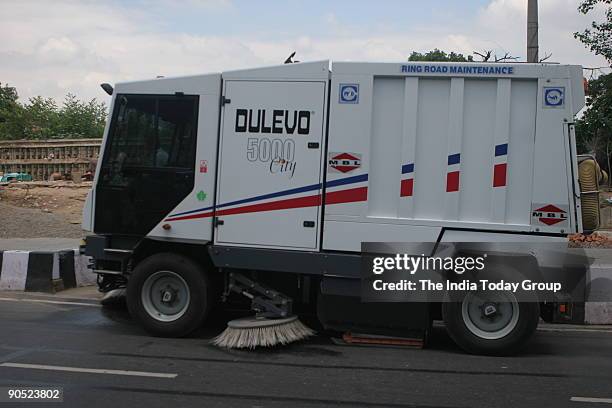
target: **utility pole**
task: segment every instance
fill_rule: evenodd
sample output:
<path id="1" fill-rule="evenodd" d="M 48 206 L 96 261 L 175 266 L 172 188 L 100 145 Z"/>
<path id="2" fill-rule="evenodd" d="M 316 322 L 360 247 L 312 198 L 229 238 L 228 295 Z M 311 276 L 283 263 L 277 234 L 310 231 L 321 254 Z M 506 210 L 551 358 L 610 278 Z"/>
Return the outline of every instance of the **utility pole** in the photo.
<path id="1" fill-rule="evenodd" d="M 527 62 L 535 63 L 539 62 L 538 30 L 538 0 L 528 0 L 527 25 Z"/>

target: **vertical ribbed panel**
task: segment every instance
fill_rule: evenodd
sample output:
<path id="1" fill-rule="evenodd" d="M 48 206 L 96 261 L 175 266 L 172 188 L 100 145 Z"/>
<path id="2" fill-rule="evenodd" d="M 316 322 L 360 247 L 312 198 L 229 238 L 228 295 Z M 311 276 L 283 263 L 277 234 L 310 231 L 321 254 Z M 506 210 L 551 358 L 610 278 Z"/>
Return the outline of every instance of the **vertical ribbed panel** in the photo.
<path id="1" fill-rule="evenodd" d="M 393 186 L 399 186 L 401 177 L 398 165 L 401 160 L 401 149 L 403 130 L 403 122 L 404 78 L 375 78 L 374 83 L 372 117 L 372 128 L 370 144 L 368 207 L 368 216 L 398 218 L 398 188 L 389 188 Z"/>
<path id="2" fill-rule="evenodd" d="M 443 218 L 445 210 L 446 174 L 448 135 L 449 128 L 448 126 L 451 80 L 447 79 L 426 79 L 420 78 L 418 92 L 418 110 L 415 167 L 418 171 L 419 176 L 414 179 L 414 218 L 421 219 L 438 220 Z"/>
<path id="3" fill-rule="evenodd" d="M 491 196 L 491 221 L 497 223 L 504 223 L 506 218 L 507 170 L 507 145 L 509 141 L 510 129 L 511 86 L 512 84 L 510 79 L 499 79 L 497 82 L 497 92 L 495 116 L 494 145 L 492 149 L 490 157 L 493 189 Z M 495 177 L 500 178 L 503 176 L 499 172 L 505 171 L 503 183 L 501 179 L 496 183 Z M 502 146 L 506 145 L 505 154 Z"/>
<path id="4" fill-rule="evenodd" d="M 461 184 L 461 158 L 464 116 L 464 88 L 465 80 L 462 78 L 452 78 L 450 86 L 450 103 L 448 119 L 448 127 L 447 132 L 448 138 L 446 151 L 448 156 L 453 158 L 454 160 L 447 159 L 446 178 L 447 182 L 445 202 L 445 218 L 449 220 L 457 220 L 459 217 L 459 203 Z"/>
<path id="5" fill-rule="evenodd" d="M 491 169 L 493 142 L 495 129 L 497 81 L 485 79 L 465 79 L 464 104 L 464 117 L 462 147 L 460 200 L 460 215 L 459 220 L 470 222 L 490 222 L 491 204 Z"/>
<path id="6" fill-rule="evenodd" d="M 417 129 L 418 111 L 419 77 L 409 77 L 405 79 L 404 88 L 404 101 L 402 146 L 401 150 L 402 154 L 402 159 L 398 170 L 402 171 L 402 178 L 405 192 L 406 199 L 400 199 L 399 203 L 399 216 L 403 218 L 413 218 L 414 201 L 412 198 L 414 190 L 414 179 L 418 171 L 414 164 L 416 160 Z M 413 193 L 408 196 L 408 192 Z"/>
<path id="7" fill-rule="evenodd" d="M 530 222 L 532 189 L 534 176 L 534 158 L 536 123 L 537 101 L 538 88 L 536 80 L 513 80 L 510 98 L 511 102 L 510 109 L 510 133 L 508 145 L 508 165 L 506 203 L 506 223 L 528 225 Z M 543 155 L 536 159 L 544 163 L 544 159 L 555 160 L 550 157 Z M 562 132 L 561 124 L 559 124 L 559 132 Z"/>

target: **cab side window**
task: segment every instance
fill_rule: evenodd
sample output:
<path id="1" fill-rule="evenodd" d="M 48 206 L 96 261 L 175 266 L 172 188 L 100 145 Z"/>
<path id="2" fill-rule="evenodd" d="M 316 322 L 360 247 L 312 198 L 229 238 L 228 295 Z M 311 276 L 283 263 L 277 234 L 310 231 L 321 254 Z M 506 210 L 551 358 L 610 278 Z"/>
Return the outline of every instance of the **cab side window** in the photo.
<path id="1" fill-rule="evenodd" d="M 145 235 L 191 192 L 194 184 L 198 110 L 199 96 L 177 95 L 145 95 L 117 94 L 96 191 L 96 204 L 109 209 L 108 211 L 96 211 L 94 230 L 98 233 L 122 233 L 132 235 Z"/>
<path id="2" fill-rule="evenodd" d="M 185 96 L 178 97 L 168 96 L 118 95 L 113 120 L 107 153 L 103 163 L 105 182 L 112 184 L 121 183 L 123 169 L 127 167 L 137 167 L 187 169 L 193 168 L 195 157 L 196 113 L 197 98 Z"/>

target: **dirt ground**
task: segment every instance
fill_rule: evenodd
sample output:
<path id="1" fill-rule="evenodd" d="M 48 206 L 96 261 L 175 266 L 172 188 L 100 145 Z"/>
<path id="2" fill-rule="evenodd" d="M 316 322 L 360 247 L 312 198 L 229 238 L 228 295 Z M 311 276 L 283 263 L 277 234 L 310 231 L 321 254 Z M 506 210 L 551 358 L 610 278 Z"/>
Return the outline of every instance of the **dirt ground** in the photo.
<path id="1" fill-rule="evenodd" d="M 87 194 L 91 187 L 91 182 L 77 183 L 59 181 L 51 182 L 14 183 L 3 187 L 0 193 L 0 238 L 28 238 L 45 237 L 68 238 L 80 238 L 83 234 L 81 227 L 82 208 Z"/>

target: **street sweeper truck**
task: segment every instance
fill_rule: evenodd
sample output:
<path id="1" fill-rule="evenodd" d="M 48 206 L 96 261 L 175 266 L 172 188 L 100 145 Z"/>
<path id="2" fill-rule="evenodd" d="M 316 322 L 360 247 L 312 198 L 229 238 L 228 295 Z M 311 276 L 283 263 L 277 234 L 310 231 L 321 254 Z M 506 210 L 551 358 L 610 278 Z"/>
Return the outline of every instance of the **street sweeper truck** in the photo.
<path id="1" fill-rule="evenodd" d="M 246 309 L 251 317 L 234 320 L 216 342 L 225 347 L 251 347 L 291 342 L 313 333 L 297 316 L 320 332 L 385 336 L 426 338 L 433 319 L 443 319 L 452 338 L 467 351 L 493 354 L 511 352 L 524 344 L 534 331 L 546 302 L 520 302 L 512 296 L 490 299 L 466 295 L 448 302 L 366 302 L 360 294 L 364 242 L 432 243 L 435 248 L 446 242 L 536 242 L 563 241 L 567 235 L 583 231 L 579 175 L 574 133 L 574 116 L 584 105 L 582 72 L 579 66 L 512 63 L 366 63 L 322 61 L 173 78 L 161 78 L 102 86 L 113 98 L 93 185 L 84 209 L 83 228 L 89 232 L 82 250 L 92 257 L 91 267 L 103 292 L 125 287 L 130 314 L 150 333 L 161 336 L 185 336 L 201 326 L 211 314 Z"/>

